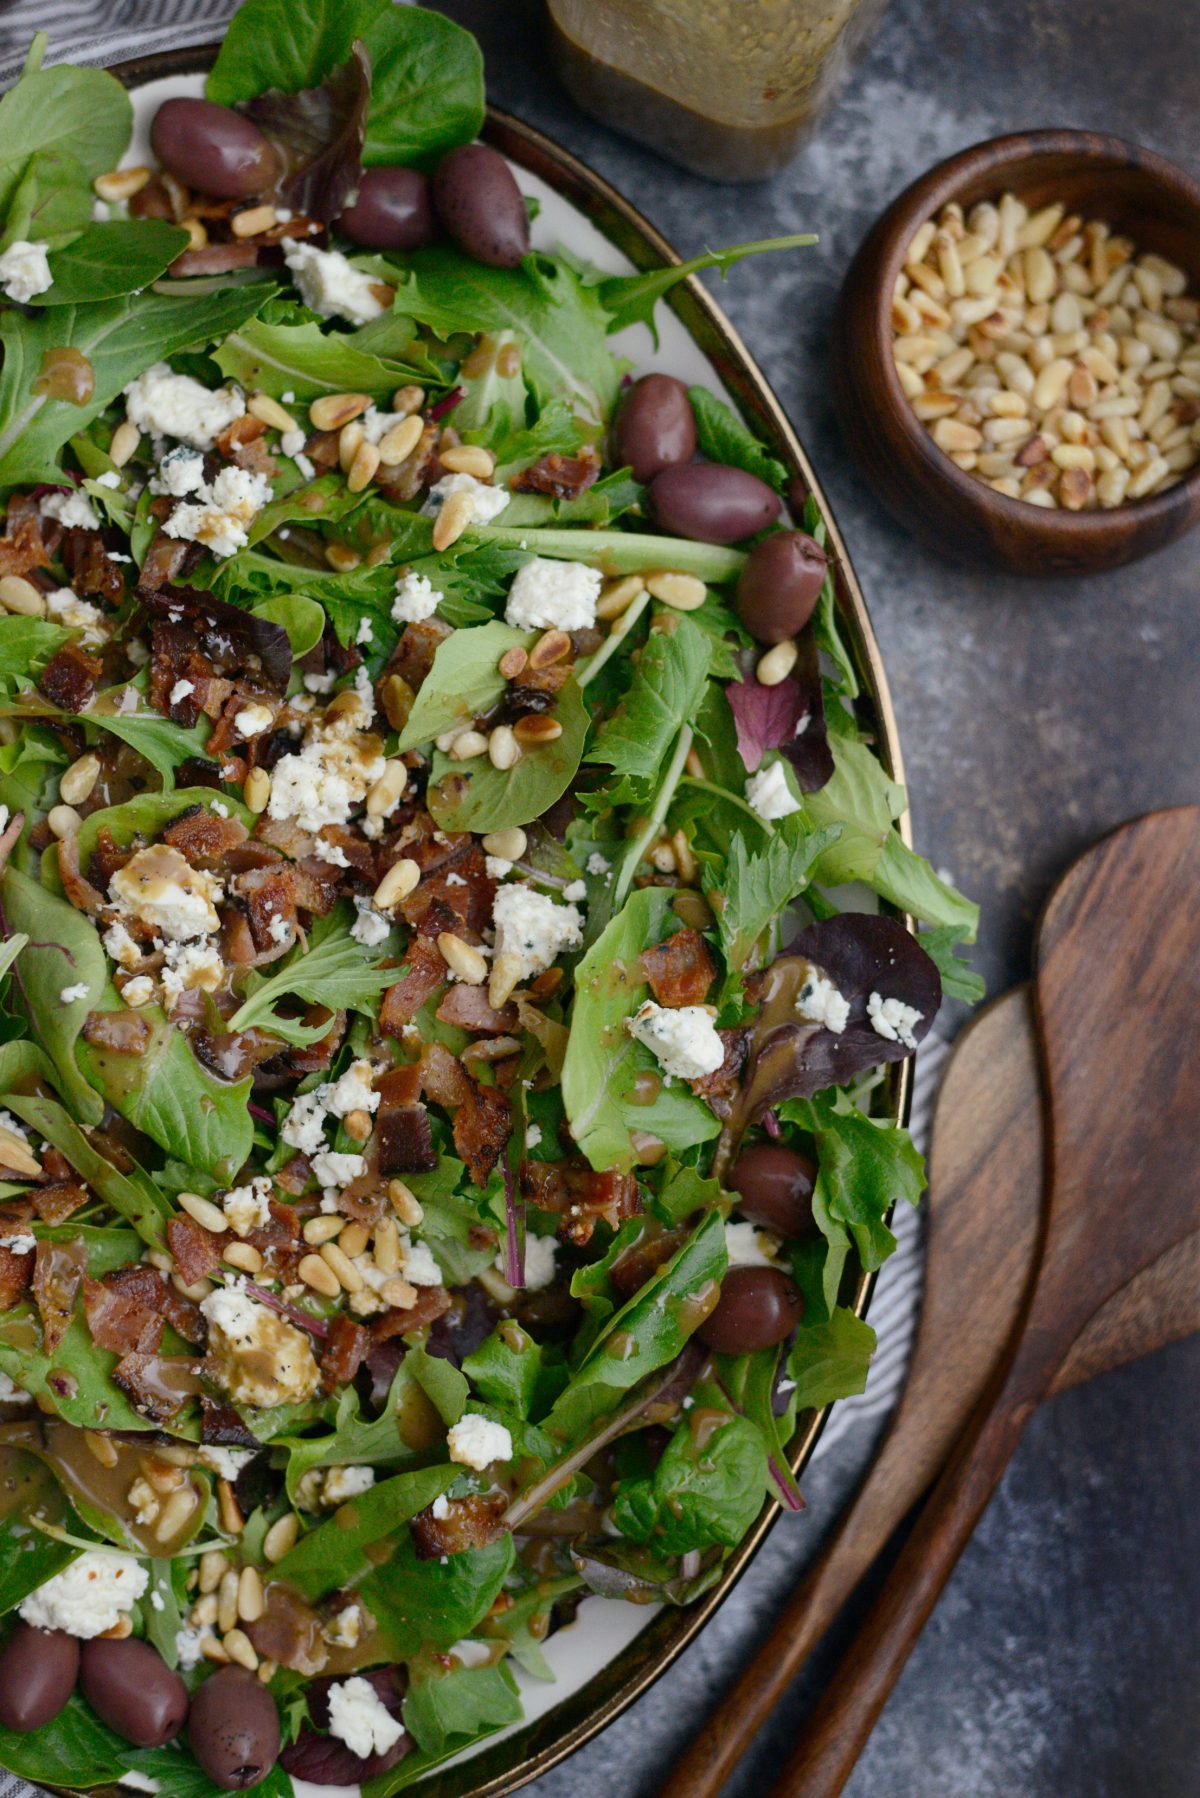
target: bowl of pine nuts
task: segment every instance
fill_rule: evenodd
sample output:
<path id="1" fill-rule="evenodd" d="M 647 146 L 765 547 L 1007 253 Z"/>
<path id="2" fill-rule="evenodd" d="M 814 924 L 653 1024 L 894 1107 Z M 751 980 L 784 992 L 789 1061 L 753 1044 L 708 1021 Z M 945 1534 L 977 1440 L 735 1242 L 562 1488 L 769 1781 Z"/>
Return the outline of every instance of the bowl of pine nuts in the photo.
<path id="1" fill-rule="evenodd" d="M 946 554 L 990 560 L 1013 572 L 1044 577 L 1095 573 L 1133 561 L 1179 538 L 1200 516 L 1200 183 L 1156 153 L 1109 136 L 1050 128 L 993 139 L 957 154 L 918 179 L 884 213 L 862 245 L 846 278 L 834 328 L 834 396 L 848 441 L 880 498 L 904 526 Z"/>

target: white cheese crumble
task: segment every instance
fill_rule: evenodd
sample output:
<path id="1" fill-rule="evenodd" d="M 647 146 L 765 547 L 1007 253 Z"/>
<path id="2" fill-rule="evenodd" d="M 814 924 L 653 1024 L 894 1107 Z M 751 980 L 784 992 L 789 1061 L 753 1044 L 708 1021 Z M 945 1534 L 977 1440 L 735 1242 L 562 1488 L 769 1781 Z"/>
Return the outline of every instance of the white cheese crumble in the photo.
<path id="1" fill-rule="evenodd" d="M 508 859 L 491 855 L 485 855 L 485 868 L 489 877 L 497 881 L 503 880 L 512 870 L 514 863 Z"/>
<path id="2" fill-rule="evenodd" d="M 128 968 L 135 966 L 141 958 L 142 951 L 123 923 L 118 922 L 109 927 L 102 936 L 102 944 L 109 957 L 121 967 Z"/>
<path id="3" fill-rule="evenodd" d="M 468 493 L 472 501 L 471 523 L 486 523 L 500 514 L 508 504 L 510 495 L 503 487 L 481 482 L 470 474 L 457 472 L 443 477 L 432 486 L 421 511 L 428 516 L 436 515 L 447 498 L 456 493 Z"/>
<path id="4" fill-rule="evenodd" d="M 447 1652 L 458 1660 L 463 1667 L 468 1668 L 479 1667 L 491 1663 L 495 1647 L 481 1641 L 465 1639 L 453 1644 Z"/>
<path id="5" fill-rule="evenodd" d="M 81 631 L 83 647 L 100 647 L 111 634 L 111 626 L 102 611 L 91 602 L 81 599 L 69 588 L 59 588 L 45 594 L 48 618 L 66 628 Z"/>
<path id="6" fill-rule="evenodd" d="M 254 1229 L 264 1227 L 270 1220 L 269 1202 L 273 1191 L 273 1183 L 268 1176 L 259 1176 L 246 1185 L 232 1189 L 225 1193 L 221 1201 L 222 1208 L 234 1231 L 239 1237 L 247 1237 Z"/>
<path id="7" fill-rule="evenodd" d="M 528 1232 L 525 1241 L 524 1261 L 525 1289 L 534 1291 L 541 1290 L 552 1284 L 555 1277 L 557 1242 L 553 1236 L 538 1236 Z M 501 1274 L 505 1274 L 506 1260 L 505 1254 L 502 1250 L 497 1256 L 495 1266 Z M 532 1146 L 532 1129 L 527 1136 L 527 1145 Z"/>
<path id="8" fill-rule="evenodd" d="M 199 1628 L 183 1627 L 175 1634 L 175 1648 L 180 1669 L 185 1672 L 193 1670 L 203 1658 L 203 1646 L 206 1639 L 212 1639 L 213 1631 Z"/>
<path id="9" fill-rule="evenodd" d="M 64 529 L 75 528 L 86 530 L 100 530 L 101 521 L 86 493 L 81 489 L 74 489 L 69 492 L 56 491 L 48 495 L 40 502 L 39 511 L 43 518 L 54 520 L 61 524 Z"/>
<path id="10" fill-rule="evenodd" d="M 737 1221 L 724 1224 L 725 1239 L 729 1268 L 753 1266 L 767 1267 L 776 1265 L 780 1238 L 748 1221 Z"/>
<path id="11" fill-rule="evenodd" d="M 128 419 L 140 430 L 154 437 L 170 437 L 201 450 L 211 448 L 217 436 L 246 412 L 243 395 L 231 385 L 212 391 L 190 376 L 175 374 L 166 362 L 158 362 L 124 388 Z"/>
<path id="12" fill-rule="evenodd" d="M 586 872 L 595 877 L 599 877 L 611 871 L 611 862 L 600 851 L 594 851 L 589 854 L 586 864 Z"/>
<path id="13" fill-rule="evenodd" d="M 558 561 L 536 556 L 518 571 L 509 590 L 505 613 L 506 623 L 522 630 L 557 628 L 568 632 L 593 626 L 595 619 L 595 609 L 603 581 L 599 571 L 579 562 Z"/>
<path id="14" fill-rule="evenodd" d="M 322 1491 L 322 1502 L 330 1508 L 334 1508 L 367 1491 L 375 1482 L 375 1469 L 371 1466 L 361 1465 L 333 1466 L 327 1470 Z"/>
<path id="15" fill-rule="evenodd" d="M 356 916 L 350 934 L 355 941 L 368 948 L 377 947 L 385 940 L 391 930 L 391 922 L 386 916 L 373 908 L 369 901 L 355 898 Z"/>
<path id="16" fill-rule="evenodd" d="M 22 1388 L 16 1385 L 8 1374 L 0 1368 L 0 1403 L 18 1403 L 23 1404 L 32 1402 L 32 1395 Z"/>
<path id="17" fill-rule="evenodd" d="M 339 316 L 355 324 L 365 324 L 380 316 L 384 309 L 381 302 L 371 290 L 376 283 L 372 277 L 355 269 L 341 252 L 322 250 L 307 242 L 291 241 L 285 251 L 285 260 L 305 304 L 325 317 Z"/>
<path id="18" fill-rule="evenodd" d="M 507 1428 L 476 1413 L 467 1413 L 448 1431 L 447 1446 L 450 1460 L 482 1472 L 495 1462 L 511 1460 L 513 1450 L 512 1438 Z"/>
<path id="19" fill-rule="evenodd" d="M 560 905 L 525 883 L 514 883 L 500 888 L 496 895 L 493 908 L 496 954 L 517 955 L 521 965 L 521 978 L 527 979 L 551 966 L 559 954 L 582 946 L 582 915 L 573 904 Z"/>
<path id="20" fill-rule="evenodd" d="M 198 1446 L 197 1453 L 200 1463 L 220 1477 L 233 1484 L 258 1451 L 251 1449 L 234 1449 L 223 1446 L 206 1444 Z"/>
<path id="21" fill-rule="evenodd" d="M 88 983 L 86 981 L 67 986 L 61 989 L 59 994 L 60 1004 L 69 1005 L 79 1000 L 87 998 L 89 991 Z"/>
<path id="22" fill-rule="evenodd" d="M 196 499 L 178 504 L 162 527 L 168 536 L 199 542 L 220 559 L 228 558 L 249 543 L 248 530 L 254 519 L 271 498 L 271 485 L 265 475 L 231 465 L 221 469 L 211 483 L 202 483 L 196 490 Z"/>
<path id="23" fill-rule="evenodd" d="M 208 873 L 192 868 L 180 852 L 172 846 L 159 843 L 137 851 L 126 864 L 111 877 L 109 895 L 120 911 L 134 916 L 167 939 L 179 941 L 213 933 L 220 927 L 214 901 L 224 896 L 220 884 Z"/>
<path id="24" fill-rule="evenodd" d="M 359 622 L 355 638 L 356 645 L 363 646 L 368 646 L 373 643 L 374 635 L 374 627 L 370 616 L 363 616 Z"/>
<path id="25" fill-rule="evenodd" d="M 178 445 L 164 456 L 150 482 L 150 489 L 153 494 L 182 498 L 198 490 L 204 482 L 204 458 L 202 453 L 186 445 Z"/>
<path id="26" fill-rule="evenodd" d="M 121 989 L 122 1000 L 131 1008 L 138 1008 L 151 1002 L 155 994 L 154 982 L 149 975 L 139 975 L 126 982 Z"/>
<path id="27" fill-rule="evenodd" d="M 810 965 L 809 975 L 795 1002 L 795 1009 L 800 1016 L 821 1025 L 836 1034 L 844 1032 L 849 1015 L 849 1003 L 832 981 Z"/>
<path id="28" fill-rule="evenodd" d="M 344 1743 L 352 1753 L 365 1760 L 376 1754 L 384 1754 L 393 1747 L 403 1733 L 403 1724 L 389 1712 L 367 1679 L 357 1676 L 331 1685 L 328 1694 L 330 1732 Z"/>
<path id="29" fill-rule="evenodd" d="M 443 593 L 434 587 L 428 578 L 418 573 L 408 572 L 397 580 L 391 612 L 392 619 L 399 623 L 413 623 L 420 622 L 433 615 L 444 598 Z"/>
<path id="30" fill-rule="evenodd" d="M 322 1094 L 323 1102 L 333 1115 L 343 1118 L 353 1111 L 362 1110 L 372 1113 L 379 1108 L 381 1095 L 372 1088 L 372 1071 L 370 1063 L 364 1060 L 357 1060 L 336 1081 L 325 1088 Z"/>
<path id="31" fill-rule="evenodd" d="M 201 1302 L 201 1310 L 209 1326 L 208 1352 L 232 1401 L 260 1408 L 304 1402 L 314 1395 L 319 1385 L 319 1371 L 307 1336 L 274 1312 L 250 1299 L 242 1289 L 232 1285 L 216 1289 Z"/>
<path id="32" fill-rule="evenodd" d="M 189 680 L 181 678 L 174 683 L 168 696 L 168 703 L 172 706 L 180 704 L 195 691 L 195 684 Z"/>
<path id="33" fill-rule="evenodd" d="M 693 1080 L 715 1071 L 723 1063 L 725 1050 L 708 1011 L 703 1006 L 662 1007 L 652 1001 L 646 1001 L 626 1023 L 628 1032 L 650 1049 L 668 1075 Z"/>
<path id="34" fill-rule="evenodd" d="M 226 969 L 216 939 L 192 942 L 167 942 L 165 949 L 165 964 L 160 973 L 161 986 L 171 1009 L 185 991 L 197 989 L 214 993 L 226 978 Z"/>
<path id="35" fill-rule="evenodd" d="M 406 1233 L 400 1232 L 401 1270 L 402 1276 L 415 1286 L 437 1286 L 442 1284 L 442 1272 L 428 1245 L 422 1241 L 414 1241 Z"/>
<path id="36" fill-rule="evenodd" d="M 449 1501 L 444 1494 L 440 1494 L 433 1502 L 431 1509 L 432 1516 L 436 1519 L 443 1520 L 449 1515 L 450 1507 Z"/>
<path id="37" fill-rule="evenodd" d="M 29 1625 L 48 1630 L 62 1630 L 81 1639 L 91 1639 L 116 1627 L 122 1616 L 127 1614 L 146 1590 L 149 1577 L 146 1567 L 133 1556 L 117 1552 L 88 1550 L 26 1597 L 19 1606 L 19 1614 Z"/>
<path id="38" fill-rule="evenodd" d="M 282 756 L 274 766 L 268 812 L 273 820 L 293 819 L 303 829 L 315 835 L 328 826 L 347 822 L 356 804 L 360 803 L 383 773 L 386 765 L 377 738 L 348 736 L 316 729 L 299 750 Z"/>
<path id="39" fill-rule="evenodd" d="M 270 707 L 260 703 L 251 703 L 235 714 L 234 721 L 236 727 L 243 738 L 249 738 L 259 734 L 270 727 L 274 719 L 274 713 Z"/>
<path id="40" fill-rule="evenodd" d="M 874 1032 L 886 1040 L 898 1042 L 911 1049 L 916 1049 L 915 1027 L 922 1021 L 923 1013 L 895 998 L 884 999 L 877 991 L 869 995 L 867 1007 L 868 1016 Z"/>
<path id="41" fill-rule="evenodd" d="M 784 762 L 778 761 L 752 775 L 746 782 L 744 790 L 746 801 L 764 822 L 773 822 L 800 811 L 802 806 L 789 787 Z"/>
<path id="42" fill-rule="evenodd" d="M 281 1136 L 285 1143 L 310 1157 L 324 1147 L 324 1122 L 326 1111 L 322 1095 L 323 1089 L 319 1088 L 297 1096 L 282 1127 Z"/>
<path id="43" fill-rule="evenodd" d="M 0 285 L 8 298 L 18 303 L 27 304 L 52 286 L 53 279 L 47 256 L 48 244 L 42 241 L 16 240 L 0 255 Z"/>
<path id="44" fill-rule="evenodd" d="M 313 1170 L 318 1183 L 327 1188 L 343 1188 L 366 1172 L 366 1161 L 362 1155 L 355 1153 L 343 1153 L 320 1149 L 313 1158 Z"/>
<path id="45" fill-rule="evenodd" d="M 574 903 L 583 903 L 587 897 L 587 890 L 586 883 L 581 879 L 570 883 L 563 888 L 563 896 L 566 901 Z"/>
<path id="46" fill-rule="evenodd" d="M 11 1235 L 0 1236 L 0 1245 L 7 1249 L 12 1255 L 22 1255 L 34 1252 L 37 1246 L 37 1239 L 29 1232 L 19 1232 Z"/>

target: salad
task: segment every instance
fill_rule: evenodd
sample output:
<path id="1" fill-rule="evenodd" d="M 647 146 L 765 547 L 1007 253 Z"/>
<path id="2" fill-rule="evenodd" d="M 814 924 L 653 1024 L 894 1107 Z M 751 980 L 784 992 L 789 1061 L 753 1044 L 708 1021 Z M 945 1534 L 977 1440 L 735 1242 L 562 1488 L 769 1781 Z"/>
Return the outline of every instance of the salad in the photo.
<path id="1" fill-rule="evenodd" d="M 978 996 L 957 946 L 974 935 L 975 909 L 907 847 L 896 827 L 905 798 L 878 762 L 838 615 L 820 508 L 717 395 L 627 365 L 613 340 L 686 273 L 806 239 L 708 253 L 683 266 L 614 277 L 529 238 L 534 212 L 481 129 L 483 78 L 474 40 L 440 15 L 374 0 L 311 0 L 301 36 L 279 0 L 249 0 L 231 24 L 202 98 L 169 98 L 153 119 L 154 162 L 130 168 L 131 102 L 107 72 L 43 64 L 42 39 L 0 107 L 0 923 L 0 1613 L 0 1764 L 37 1781 L 188 1793 L 251 1788 L 283 1798 L 295 1777 L 384 1797 L 522 1714 L 515 1672 L 550 1678 L 542 1643 L 589 1597 L 686 1604 L 712 1584 L 769 1499 L 800 1508 L 786 1448 L 803 1414 L 863 1387 L 875 1338 L 846 1301 L 893 1248 L 887 1213 L 922 1190 L 922 1160 L 888 1116 L 885 1065 L 913 1053 L 947 993 Z"/>

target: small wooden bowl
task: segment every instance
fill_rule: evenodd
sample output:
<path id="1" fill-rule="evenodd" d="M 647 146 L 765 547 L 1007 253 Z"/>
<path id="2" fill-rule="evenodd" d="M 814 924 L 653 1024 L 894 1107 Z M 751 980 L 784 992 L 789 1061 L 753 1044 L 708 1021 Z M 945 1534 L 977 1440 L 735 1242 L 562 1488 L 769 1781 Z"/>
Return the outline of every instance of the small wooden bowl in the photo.
<path id="1" fill-rule="evenodd" d="M 1175 540 L 1200 519 L 1200 464 L 1164 492 L 1108 510 L 1083 512 L 1043 509 L 998 493 L 950 461 L 917 418 L 896 374 L 892 350 L 891 297 L 909 243 L 921 224 L 953 199 L 967 207 L 1012 191 L 1033 210 L 1058 200 L 1087 219 L 1101 219 L 1132 238 L 1139 251 L 1157 252 L 1188 272 L 1190 293 L 1200 294 L 1200 184 L 1161 156 L 1117 138 L 1069 129 L 1047 129 L 995 138 L 954 155 L 917 180 L 882 215 L 860 248 L 845 280 L 834 327 L 833 396 L 848 442 L 877 494 L 902 525 L 944 553 L 986 559 L 1016 573 L 1038 576 L 1093 574 L 1131 562 Z"/>

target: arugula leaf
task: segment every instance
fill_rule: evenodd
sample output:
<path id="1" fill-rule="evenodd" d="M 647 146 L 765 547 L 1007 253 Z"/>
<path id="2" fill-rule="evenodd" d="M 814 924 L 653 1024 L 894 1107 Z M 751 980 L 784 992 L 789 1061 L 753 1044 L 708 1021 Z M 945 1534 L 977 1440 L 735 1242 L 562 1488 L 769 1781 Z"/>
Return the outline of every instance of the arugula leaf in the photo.
<path id="1" fill-rule="evenodd" d="M 3 249 L 20 240 L 45 243 L 49 248 L 56 248 L 86 227 L 90 221 L 92 199 L 87 174 L 78 158 L 60 149 L 45 149 L 34 153 L 29 159 L 12 195 L 0 244 Z"/>
<path id="2" fill-rule="evenodd" d="M 108 965 L 96 929 L 83 913 L 9 864 L 0 883 L 0 900 L 8 927 L 24 932 L 31 938 L 14 969 L 14 979 L 20 991 L 33 1031 L 53 1062 L 63 1093 L 77 1116 L 85 1123 L 98 1124 L 104 1115 L 103 1101 L 82 1074 L 75 1055 L 81 1029 L 89 1010 L 95 1007 L 108 984 Z M 81 984 L 88 988 L 84 997 L 64 1004 L 59 995 L 65 988 Z"/>
<path id="3" fill-rule="evenodd" d="M 386 1403 L 376 1419 L 363 1415 L 360 1399 L 352 1384 L 344 1387 L 338 1396 L 332 1432 L 317 1437 L 276 1437 L 272 1446 L 289 1451 L 286 1478 L 287 1495 L 294 1502 L 300 1479 L 310 1469 L 336 1465 L 372 1465 L 403 1460 L 411 1453 L 400 1431 L 398 1411 L 404 1391 L 411 1383 L 411 1375 L 402 1362 L 393 1380 Z"/>
<path id="4" fill-rule="evenodd" d="M 484 758 L 466 764 L 436 752 L 427 797 L 428 809 L 439 827 L 447 831 L 472 831 L 482 834 L 529 823 L 543 816 L 566 791 L 578 769 L 590 720 L 577 681 L 572 678 L 561 689 L 553 714 L 563 728 L 559 738 L 526 750 L 514 768 L 500 771 Z"/>
<path id="5" fill-rule="evenodd" d="M 575 999 L 571 1031 L 562 1072 L 562 1097 L 573 1136 L 595 1170 L 633 1166 L 632 1129 L 647 1130 L 678 1151 L 716 1136 L 720 1126 L 708 1107 L 682 1086 L 664 1086 L 652 1106 L 631 1104 L 628 1096 L 639 1071 L 659 1068 L 650 1051 L 630 1035 L 624 1026 L 650 992 L 637 959 L 642 948 L 659 943 L 679 925 L 668 890 L 652 886 L 634 893 L 582 958 L 575 971 Z"/>
<path id="6" fill-rule="evenodd" d="M 826 1323 L 802 1323 L 788 1355 L 788 1375 L 795 1383 L 794 1402 L 798 1410 L 819 1408 L 836 1400 L 858 1394 L 865 1390 L 871 1360 L 876 1348 L 876 1332 L 847 1307 L 836 1307 Z"/>
<path id="7" fill-rule="evenodd" d="M 541 1345 L 513 1320 L 501 1324 L 463 1363 L 463 1371 L 486 1401 L 516 1413 L 519 1417 L 536 1421 L 549 1409 L 566 1384 L 568 1372 L 560 1350 L 553 1344 Z"/>
<path id="8" fill-rule="evenodd" d="M 50 658 L 68 638 L 70 632 L 48 621 L 14 614 L 4 614 L 0 619 L 0 693 L 10 693 L 17 684 L 27 685 L 35 681 Z"/>
<path id="9" fill-rule="evenodd" d="M 651 1477 L 621 1483 L 613 1505 L 614 1518 L 625 1535 L 636 1542 L 650 1542 L 667 1553 L 678 1554 L 715 1545 L 727 1548 L 736 1546 L 761 1510 L 766 1490 L 767 1452 L 760 1432 L 750 1420 L 727 1409 L 718 1385 L 707 1381 L 694 1388 L 695 1405 L 676 1428 Z"/>
<path id="10" fill-rule="evenodd" d="M 15 742 L 0 745 L 0 802 L 8 807 L 9 813 L 23 812 L 29 825 L 42 818 L 55 801 L 59 771 L 68 765 L 70 759 L 58 738 L 45 727 L 25 724 Z M 15 861 L 24 867 L 35 860 L 26 831 L 14 854 Z"/>
<path id="11" fill-rule="evenodd" d="M 43 1514 L 48 1522 L 61 1523 L 73 1533 L 74 1519 L 69 1515 L 60 1489 L 47 1466 L 32 1455 L 10 1447 L 5 1458 L 9 1464 L 5 1475 L 12 1483 L 6 1493 L 7 1507 L 0 1523 L 0 1614 L 13 1609 L 24 1597 L 71 1562 L 79 1551 L 33 1527 L 27 1520 L 33 1511 Z"/>
<path id="12" fill-rule="evenodd" d="M 724 869 L 707 863 L 702 872 L 702 884 L 716 919 L 722 950 L 732 970 L 741 970 L 750 961 L 765 932 L 805 890 L 814 861 L 838 839 L 840 827 L 833 824 L 813 833 L 806 832 L 797 814 L 778 821 L 762 851 L 751 851 L 741 835 L 733 837 Z"/>
<path id="13" fill-rule="evenodd" d="M 620 778 L 605 789 L 605 801 L 612 804 L 644 803 L 659 780 L 679 730 L 695 718 L 710 668 L 710 639 L 684 615 L 671 635 L 652 631 L 640 656 L 631 684 L 616 712 L 602 723 L 584 759 L 611 767 Z"/>
<path id="14" fill-rule="evenodd" d="M 921 947 L 930 957 L 938 968 L 942 982 L 943 993 L 972 1005 L 977 1004 L 986 996 L 986 983 L 965 959 L 955 954 L 955 948 L 968 938 L 966 930 L 960 926 L 946 925 L 918 933 Z"/>
<path id="15" fill-rule="evenodd" d="M 261 318 L 255 318 L 229 333 L 213 352 L 213 359 L 224 375 L 249 389 L 263 391 L 278 399 L 286 392 L 294 393 L 297 413 L 302 414 L 308 403 L 325 393 L 347 391 L 364 392 L 379 400 L 415 378 L 425 378 L 426 371 L 399 359 L 362 349 L 355 333 L 325 332 L 316 321 L 272 325 Z"/>
<path id="16" fill-rule="evenodd" d="M 454 424 L 461 436 L 490 447 L 497 456 L 497 479 L 506 480 L 504 464 L 521 453 L 512 446 L 526 434 L 526 391 L 517 336 L 510 328 L 483 337 L 460 368 L 456 382 L 463 395 L 454 409 Z M 558 410 L 545 409 L 557 423 L 561 417 Z M 570 419 L 570 408 L 563 407 L 568 423 Z M 578 426 L 573 441 L 579 442 Z"/>
<path id="17" fill-rule="evenodd" d="M 148 292 L 90 304 L 50 308 L 31 318 L 10 310 L 0 321 L 3 366 L 0 370 L 0 487 L 57 480 L 60 471 L 59 456 L 64 443 L 99 415 L 134 378 L 160 359 L 205 344 L 247 321 L 273 290 L 269 286 L 229 287 L 209 295 L 184 298 Z M 91 399 L 82 406 L 35 391 L 47 349 L 75 348 L 90 361 L 96 379 Z M 75 72 L 112 80 L 96 70 L 79 70 Z"/>
<path id="18" fill-rule="evenodd" d="M 179 1559 L 158 1559 L 149 1562 L 149 1584 L 140 1605 L 146 1636 L 169 1667 L 177 1668 L 179 1660 L 176 1638 L 183 1625 L 183 1611 L 188 1607 L 184 1584 L 188 1570 L 186 1561 Z"/>
<path id="19" fill-rule="evenodd" d="M 27 1298 L 0 1316 L 0 1367 L 34 1396 L 45 1395 L 50 1413 L 77 1427 L 94 1428 L 98 1417 L 103 1417 L 107 1429 L 140 1432 L 153 1431 L 157 1426 L 136 1410 L 110 1377 L 118 1357 L 95 1346 L 84 1316 L 78 1309 L 51 1358 L 30 1344 L 40 1342 L 38 1311 Z M 76 1493 L 82 1516 L 125 1547 L 135 1546 L 120 1523 Z M 133 1238 L 125 1234 L 124 1261 L 136 1252 Z M 173 1431 L 180 1434 L 179 1419 L 174 1420 Z"/>
<path id="20" fill-rule="evenodd" d="M 788 479 L 788 470 L 749 429 L 729 406 L 703 387 L 693 386 L 687 390 L 696 422 L 698 446 L 703 455 L 711 461 L 740 468 L 754 475 L 779 491 L 783 491 Z"/>
<path id="21" fill-rule="evenodd" d="M 304 950 L 297 947 L 282 962 L 275 973 L 255 986 L 228 1024 L 230 1031 L 243 1031 L 254 1026 L 283 1035 L 296 1032 L 293 1021 L 280 1018 L 274 1008 L 279 1000 L 294 996 L 332 1009 L 370 1010 L 370 1000 L 396 980 L 396 969 L 378 967 L 372 951 L 355 941 L 346 930 L 333 930 Z M 328 1025 L 315 1027 L 319 1036 L 327 1031 Z M 345 923 L 344 907 L 339 922 Z M 309 1035 L 300 1040 L 315 1040 Z"/>
<path id="22" fill-rule="evenodd" d="M 79 305 L 139 292 L 159 277 L 190 242 L 187 231 L 156 219 L 91 222 L 77 238 L 49 258 L 54 284 L 37 298 L 39 306 Z"/>
<path id="23" fill-rule="evenodd" d="M 469 1382 L 453 1363 L 443 1358 L 429 1355 L 424 1346 L 408 1350 L 406 1361 L 410 1374 L 432 1404 L 446 1426 L 451 1427 L 461 1418 L 469 1396 Z"/>
<path id="24" fill-rule="evenodd" d="M 396 746 L 396 754 L 422 746 L 443 733 L 472 723 L 476 716 L 487 712 L 500 698 L 507 684 L 499 669 L 499 660 L 513 647 L 530 648 L 536 633 L 522 632 L 498 621 L 472 628 L 456 630 L 438 646 L 430 672 L 423 681 Z"/>
<path id="25" fill-rule="evenodd" d="M 430 1764 L 424 1756 L 444 1757 L 500 1728 L 521 1719 L 523 1712 L 513 1675 L 503 1663 L 476 1667 L 447 1667 L 441 1659 L 423 1657 L 409 1663 L 409 1682 L 402 1709 L 404 1724 L 422 1751 L 422 1771 Z"/>
<path id="26" fill-rule="evenodd" d="M 654 316 L 655 302 L 664 294 L 689 276 L 710 268 L 719 268 L 723 275 L 739 260 L 758 253 L 811 246 L 819 241 L 813 234 L 794 234 L 772 239 L 755 241 L 717 251 L 707 251 L 687 261 L 629 275 L 604 277 L 597 285 L 596 291 L 610 317 L 609 330 L 615 332 L 635 323 L 644 323 L 652 332 L 657 346 L 658 339 Z"/>

